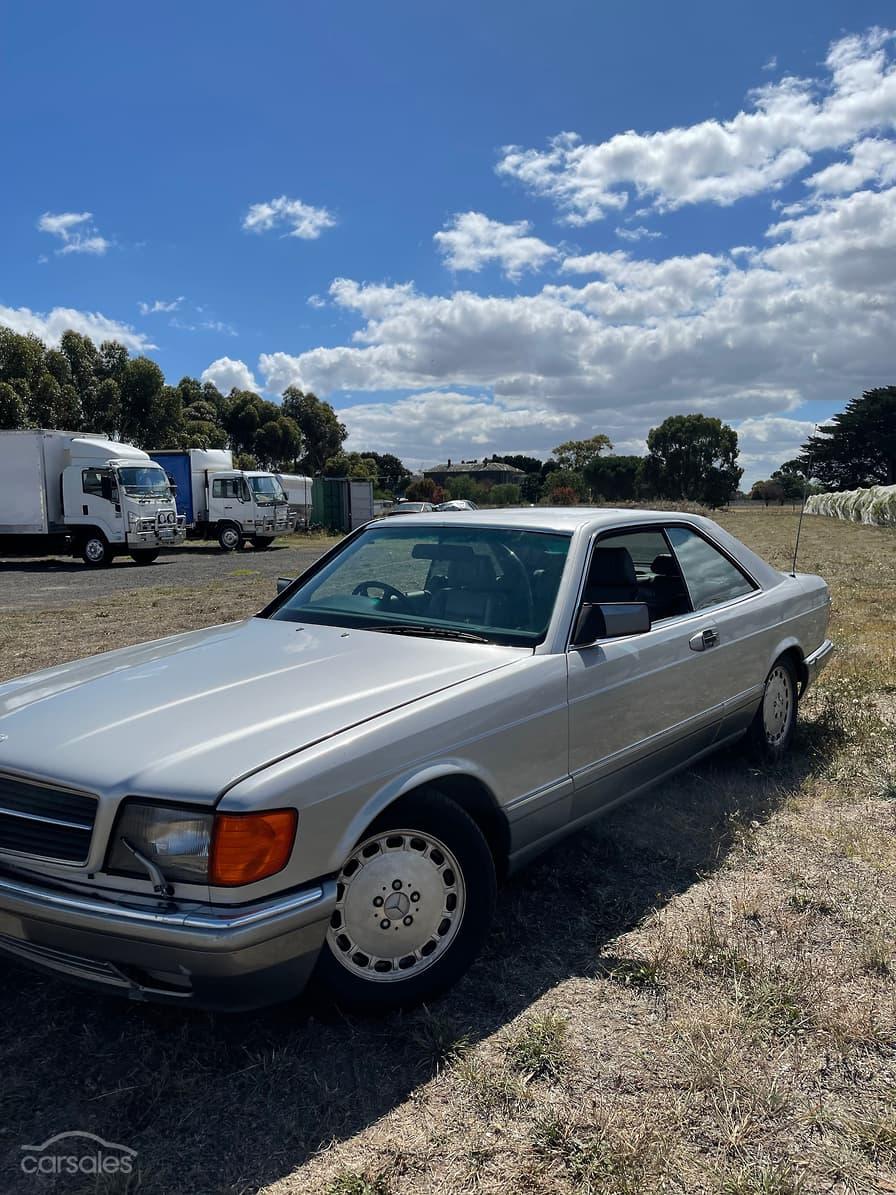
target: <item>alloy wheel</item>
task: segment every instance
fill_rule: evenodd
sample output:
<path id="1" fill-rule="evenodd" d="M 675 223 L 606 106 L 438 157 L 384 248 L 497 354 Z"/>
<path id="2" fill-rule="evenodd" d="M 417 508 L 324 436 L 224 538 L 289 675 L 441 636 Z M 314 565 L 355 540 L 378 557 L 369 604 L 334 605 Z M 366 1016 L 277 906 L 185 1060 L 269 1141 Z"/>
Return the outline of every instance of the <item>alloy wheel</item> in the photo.
<path id="1" fill-rule="evenodd" d="M 327 935 L 333 957 L 354 976 L 380 983 L 395 983 L 419 975 L 445 954 L 460 929 L 466 905 L 466 892 L 463 875 L 454 855 L 437 837 L 410 829 L 382 831 L 358 845 L 344 865 L 338 878 L 336 906 Z"/>

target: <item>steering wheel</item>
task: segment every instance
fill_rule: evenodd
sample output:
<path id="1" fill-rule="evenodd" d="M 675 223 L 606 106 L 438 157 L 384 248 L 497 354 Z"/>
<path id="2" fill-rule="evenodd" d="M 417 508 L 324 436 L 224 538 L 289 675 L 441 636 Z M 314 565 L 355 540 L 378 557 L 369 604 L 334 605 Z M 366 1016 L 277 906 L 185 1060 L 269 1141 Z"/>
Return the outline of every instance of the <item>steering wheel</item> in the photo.
<path id="1" fill-rule="evenodd" d="M 406 602 L 407 595 L 388 583 L 374 579 L 359 582 L 352 591 L 353 595 L 370 596 L 369 591 L 370 588 L 379 588 L 382 592 L 382 599 L 390 598 L 396 600 L 403 604 Z"/>
<path id="2" fill-rule="evenodd" d="M 505 544 L 497 543 L 495 547 L 515 572 L 522 591 L 525 605 L 525 624 L 531 628 L 534 621 L 534 600 L 529 575 L 526 569 L 515 552 Z"/>

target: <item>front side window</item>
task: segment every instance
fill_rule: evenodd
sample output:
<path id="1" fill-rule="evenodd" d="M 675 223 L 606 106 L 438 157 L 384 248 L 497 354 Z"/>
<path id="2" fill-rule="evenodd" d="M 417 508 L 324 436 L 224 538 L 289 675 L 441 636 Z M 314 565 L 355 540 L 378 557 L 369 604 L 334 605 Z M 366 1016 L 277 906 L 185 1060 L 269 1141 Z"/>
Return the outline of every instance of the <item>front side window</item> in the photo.
<path id="1" fill-rule="evenodd" d="M 586 581 L 584 600 L 591 603 L 642 602 L 648 605 L 652 623 L 691 612 L 690 604 L 684 582 L 667 540 L 659 527 L 616 532 L 601 536 L 593 550 Z"/>
<path id="2" fill-rule="evenodd" d="M 85 494 L 101 498 L 117 500 L 112 472 L 108 469 L 89 468 L 82 471 L 82 489 Z"/>
<path id="3" fill-rule="evenodd" d="M 212 498 L 235 499 L 239 499 L 243 498 L 243 480 L 240 478 L 217 478 L 213 480 L 212 489 Z"/>
<path id="4" fill-rule="evenodd" d="M 356 538 L 269 615 L 274 619 L 452 638 L 462 636 L 495 643 L 533 646 L 544 639 L 554 606 L 569 547 L 568 535 L 481 527 L 413 527 L 408 520 L 372 527 Z"/>
<path id="5" fill-rule="evenodd" d="M 725 555 L 693 530 L 683 527 L 669 527 L 667 533 L 688 587 L 695 610 L 705 609 L 746 595 L 754 591 L 755 586 Z"/>

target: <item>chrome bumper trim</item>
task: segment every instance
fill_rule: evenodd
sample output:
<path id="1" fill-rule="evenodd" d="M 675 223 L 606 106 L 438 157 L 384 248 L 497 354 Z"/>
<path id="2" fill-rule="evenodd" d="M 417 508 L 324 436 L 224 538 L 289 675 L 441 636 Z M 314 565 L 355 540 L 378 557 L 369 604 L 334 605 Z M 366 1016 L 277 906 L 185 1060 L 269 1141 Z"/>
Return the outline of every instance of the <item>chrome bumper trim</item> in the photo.
<path id="1" fill-rule="evenodd" d="M 826 639 L 815 651 L 806 656 L 804 662 L 807 672 L 807 680 L 803 692 L 812 684 L 818 675 L 830 661 L 834 650 L 834 646 L 831 640 Z"/>
<path id="2" fill-rule="evenodd" d="M 227 948 L 234 937 L 254 941 L 265 937 L 265 929 L 273 936 L 293 927 L 329 917 L 335 898 L 335 881 L 327 881 L 281 896 L 237 907 L 215 906 L 192 901 L 188 907 L 167 907 L 161 902 L 121 903 L 44 888 L 19 880 L 0 876 L 0 911 L 107 933 L 143 938 L 148 941 L 188 941 L 204 949 Z"/>

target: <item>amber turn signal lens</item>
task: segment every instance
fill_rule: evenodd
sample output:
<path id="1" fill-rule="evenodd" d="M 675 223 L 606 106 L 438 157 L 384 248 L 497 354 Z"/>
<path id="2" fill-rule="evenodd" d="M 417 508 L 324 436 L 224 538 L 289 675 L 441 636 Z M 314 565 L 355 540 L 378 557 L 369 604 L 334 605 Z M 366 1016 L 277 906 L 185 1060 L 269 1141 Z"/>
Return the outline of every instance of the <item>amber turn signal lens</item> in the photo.
<path id="1" fill-rule="evenodd" d="M 289 858 L 295 840 L 297 817 L 295 809 L 242 814 L 218 813 L 215 818 L 209 868 L 209 884 L 215 886 L 232 886 L 248 884 L 268 877 L 282 870 Z"/>

